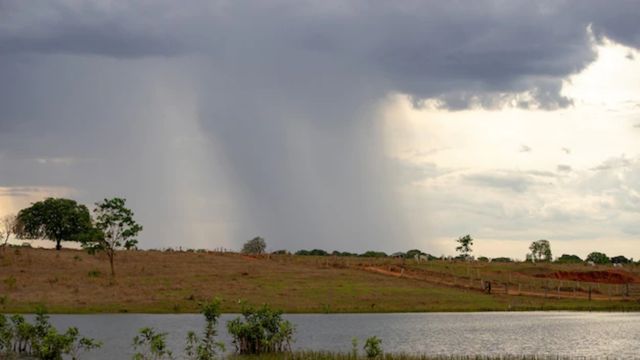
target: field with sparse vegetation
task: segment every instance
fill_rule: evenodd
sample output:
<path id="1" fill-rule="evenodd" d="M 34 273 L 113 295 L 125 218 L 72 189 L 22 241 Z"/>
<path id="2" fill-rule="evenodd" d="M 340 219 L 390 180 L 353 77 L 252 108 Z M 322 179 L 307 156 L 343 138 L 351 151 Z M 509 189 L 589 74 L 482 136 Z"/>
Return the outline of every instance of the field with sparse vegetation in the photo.
<path id="1" fill-rule="evenodd" d="M 249 256 L 233 253 L 202 251 L 119 251 L 116 258 L 117 275 L 111 278 L 108 260 L 104 254 L 91 255 L 79 250 L 52 250 L 11 247 L 0 253 L 0 312 L 32 312 L 37 305 L 44 305 L 52 313 L 129 312 L 166 313 L 197 312 L 199 303 L 214 296 L 223 299 L 221 308 L 224 313 L 240 311 L 239 299 L 256 304 L 265 303 L 289 313 L 467 311 L 543 310 L 608 310 L 631 311 L 640 310 L 637 265 L 615 270 L 610 266 L 565 265 L 521 263 L 492 263 L 436 260 L 418 264 L 413 260 L 382 258 L 283 255 Z M 482 291 L 482 281 L 492 282 L 491 295 Z M 587 281 L 568 280 L 588 274 Z M 587 297 L 591 288 L 591 302 Z"/>

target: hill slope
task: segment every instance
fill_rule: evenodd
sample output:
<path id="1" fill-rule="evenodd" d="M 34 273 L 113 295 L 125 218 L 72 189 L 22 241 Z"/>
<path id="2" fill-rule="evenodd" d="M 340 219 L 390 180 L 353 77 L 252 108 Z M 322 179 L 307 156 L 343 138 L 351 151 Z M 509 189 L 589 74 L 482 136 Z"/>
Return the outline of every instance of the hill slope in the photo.
<path id="1" fill-rule="evenodd" d="M 116 261 L 116 279 L 110 278 L 107 259 L 77 250 L 54 251 L 41 249 L 11 248 L 0 254 L 0 312 L 32 312 L 36 305 L 44 305 L 52 312 L 78 313 L 89 312 L 197 312 L 199 302 L 212 297 L 223 298 L 223 312 L 236 312 L 241 308 L 237 301 L 242 299 L 254 304 L 267 303 L 286 312 L 393 312 L 416 311 L 461 311 L 547 309 L 640 309 L 638 302 L 625 299 L 601 299 L 589 302 L 584 299 L 541 297 L 534 294 L 515 295 L 495 294 L 488 295 L 476 290 L 463 288 L 464 281 L 439 284 L 426 276 L 420 277 L 420 266 L 407 267 L 413 276 L 371 270 L 372 264 L 378 269 L 400 263 L 396 260 L 370 260 L 359 258 L 322 258 L 291 256 L 273 256 L 269 258 L 256 258 L 230 253 L 214 253 L 139 251 L 117 253 Z M 470 271 L 467 264 L 446 264 L 430 264 L 434 269 L 445 266 L 463 274 Z"/>

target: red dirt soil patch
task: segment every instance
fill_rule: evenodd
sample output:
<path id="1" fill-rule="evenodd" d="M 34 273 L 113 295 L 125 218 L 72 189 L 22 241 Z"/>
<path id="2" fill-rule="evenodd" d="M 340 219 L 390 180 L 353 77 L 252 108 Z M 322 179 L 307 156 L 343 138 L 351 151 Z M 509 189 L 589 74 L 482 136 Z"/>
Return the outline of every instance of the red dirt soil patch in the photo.
<path id="1" fill-rule="evenodd" d="M 617 284 L 635 283 L 640 282 L 637 276 L 632 274 L 620 271 L 587 271 L 583 272 L 563 271 L 552 272 L 554 273 L 542 274 L 536 274 L 535 277 L 542 278 L 552 278 L 562 280 L 578 281 L 602 283 Z"/>

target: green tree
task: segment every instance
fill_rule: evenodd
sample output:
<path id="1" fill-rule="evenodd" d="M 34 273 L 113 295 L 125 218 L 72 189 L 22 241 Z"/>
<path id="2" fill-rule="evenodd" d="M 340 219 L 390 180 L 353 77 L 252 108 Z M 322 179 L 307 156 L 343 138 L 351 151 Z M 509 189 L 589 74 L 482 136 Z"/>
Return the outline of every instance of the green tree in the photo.
<path id="1" fill-rule="evenodd" d="M 61 198 L 48 198 L 44 200 L 34 203 L 29 207 L 21 210 L 17 216 L 16 236 L 22 239 L 43 239 L 55 241 L 57 250 L 61 250 L 61 241 L 78 241 L 87 232 L 92 228 L 90 213 L 86 206 L 79 204 L 73 200 Z"/>
<path id="2" fill-rule="evenodd" d="M 425 255 L 427 254 L 418 249 L 412 249 L 406 252 L 406 258 L 410 259 L 414 259 L 417 255 Z"/>
<path id="3" fill-rule="evenodd" d="M 552 254 L 549 241 L 547 240 L 539 240 L 531 243 L 529 248 L 531 252 L 531 259 L 533 262 L 542 261 L 552 261 Z"/>
<path id="4" fill-rule="evenodd" d="M 469 253 L 473 252 L 472 251 L 471 247 L 473 244 L 473 238 L 468 234 L 466 235 L 461 237 L 456 240 L 456 242 L 460 244 L 460 245 L 456 247 L 456 251 L 460 253 L 465 259 L 469 257 Z"/>
<path id="5" fill-rule="evenodd" d="M 615 264 L 627 264 L 631 262 L 631 260 L 622 255 L 618 255 L 620 256 L 615 256 L 611 258 L 611 262 Z"/>
<path id="6" fill-rule="evenodd" d="M 96 204 L 94 211 L 96 217 L 95 222 L 95 230 L 89 233 L 83 241 L 83 247 L 91 253 L 104 251 L 109 259 L 112 276 L 115 276 L 114 263 L 114 258 L 117 250 L 122 249 L 128 250 L 134 248 L 138 242 L 135 238 L 144 228 L 133 220 L 134 212 L 125 206 L 126 200 L 122 198 L 114 198 L 110 199 L 105 199 L 101 202 Z"/>
<path id="7" fill-rule="evenodd" d="M 262 254 L 265 252 L 266 248 L 266 244 L 265 240 L 261 237 L 256 237 L 248 241 L 244 244 L 242 249 L 242 253 L 249 254 Z"/>
<path id="8" fill-rule="evenodd" d="M 556 261 L 558 263 L 582 263 L 582 259 L 579 256 L 575 255 L 562 254 Z"/>
<path id="9" fill-rule="evenodd" d="M 590 261 L 596 264 L 609 264 L 611 261 L 609 257 L 605 254 L 600 252 L 592 252 L 587 256 L 586 261 Z"/>

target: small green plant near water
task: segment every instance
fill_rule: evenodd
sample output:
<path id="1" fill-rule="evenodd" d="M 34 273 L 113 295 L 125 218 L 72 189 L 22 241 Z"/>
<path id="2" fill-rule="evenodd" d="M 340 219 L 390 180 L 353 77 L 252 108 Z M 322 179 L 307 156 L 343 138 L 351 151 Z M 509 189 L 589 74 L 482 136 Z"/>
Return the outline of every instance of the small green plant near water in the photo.
<path id="1" fill-rule="evenodd" d="M 166 342 L 166 333 L 159 333 L 153 328 L 146 327 L 139 330 L 139 334 L 133 338 L 133 346 L 136 352 L 131 359 L 136 360 L 169 360 L 173 359 L 173 354 L 168 348 Z"/>
<path id="2" fill-rule="evenodd" d="M 358 355 L 358 339 L 355 337 L 351 340 L 352 346 L 351 354 L 354 359 L 357 359 Z"/>
<path id="3" fill-rule="evenodd" d="M 364 348 L 367 358 L 372 359 L 376 358 L 381 357 L 383 353 L 382 346 L 381 347 L 382 340 L 375 336 L 367 338 L 365 343 Z"/>
<path id="4" fill-rule="evenodd" d="M 242 308 L 242 316 L 228 322 L 227 329 L 233 340 L 237 353 L 244 354 L 279 353 L 286 352 L 290 352 L 294 328 L 290 322 L 282 318 L 282 311 L 272 310 L 268 305 L 264 305 L 260 308 L 256 309 L 243 303 Z"/>
<path id="5" fill-rule="evenodd" d="M 217 326 L 219 318 L 221 314 L 220 309 L 221 299 L 214 299 L 202 307 L 202 312 L 205 317 L 206 324 L 203 334 L 199 337 L 195 332 L 190 331 L 187 336 L 187 343 L 185 349 L 186 356 L 190 360 L 211 360 L 216 358 L 218 351 L 224 352 L 225 348 L 224 343 L 216 341 L 215 338 L 217 335 Z"/>
<path id="6" fill-rule="evenodd" d="M 80 354 L 100 347 L 101 343 L 91 338 L 81 337 L 77 328 L 71 327 L 64 333 L 59 333 L 56 328 L 51 325 L 45 310 L 41 308 L 37 310 L 34 324 L 28 323 L 22 315 L 14 315 L 9 319 L 4 315 L 0 313 L 0 359 L 10 359 L 24 357 L 42 360 L 62 360 L 64 354 L 73 360 L 80 360 Z"/>
<path id="7" fill-rule="evenodd" d="M 219 352 L 225 352 L 224 343 L 216 341 L 217 331 L 217 325 L 221 314 L 220 309 L 221 300 L 215 299 L 203 305 L 201 311 L 205 318 L 206 323 L 203 334 L 199 335 L 192 331 L 187 334 L 186 344 L 184 351 L 185 359 L 190 360 L 212 360 L 217 358 Z M 135 360 L 165 360 L 174 359 L 172 351 L 168 347 L 166 343 L 166 333 L 160 333 L 152 328 L 146 327 L 139 330 L 138 334 L 133 340 L 133 345 L 136 352 L 132 359 Z"/>

